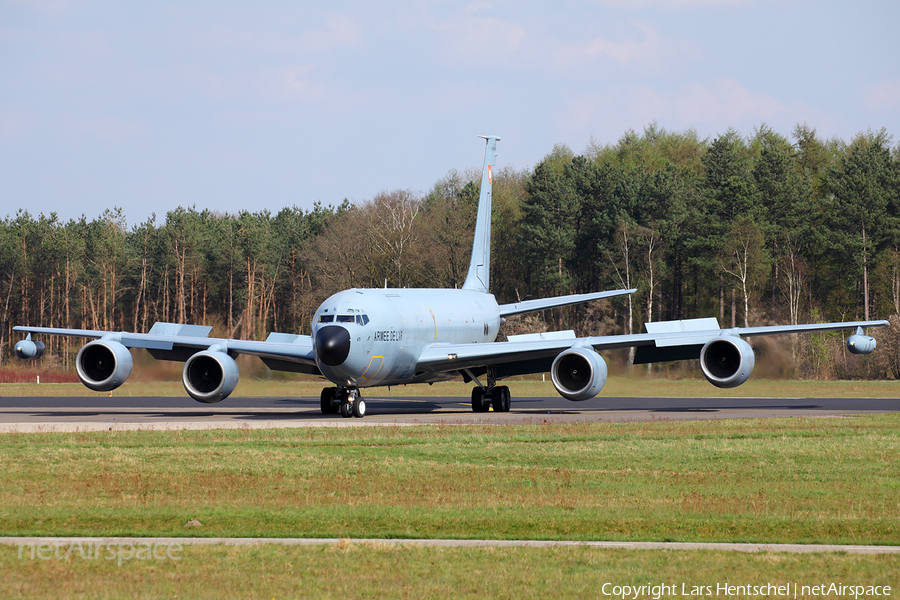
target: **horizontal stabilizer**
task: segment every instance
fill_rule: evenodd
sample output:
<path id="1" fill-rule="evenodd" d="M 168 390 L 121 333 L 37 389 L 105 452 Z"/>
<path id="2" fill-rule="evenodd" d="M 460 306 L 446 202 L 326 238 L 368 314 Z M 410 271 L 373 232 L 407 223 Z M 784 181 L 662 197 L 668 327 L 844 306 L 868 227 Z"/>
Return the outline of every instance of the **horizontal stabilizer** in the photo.
<path id="1" fill-rule="evenodd" d="M 527 300 L 515 303 L 502 305 L 499 306 L 501 317 L 505 317 L 532 312 L 587 302 L 612 297 L 631 294 L 635 292 L 635 289 L 626 289 L 624 290 L 614 290 L 584 294 L 577 294 L 534 300 Z"/>

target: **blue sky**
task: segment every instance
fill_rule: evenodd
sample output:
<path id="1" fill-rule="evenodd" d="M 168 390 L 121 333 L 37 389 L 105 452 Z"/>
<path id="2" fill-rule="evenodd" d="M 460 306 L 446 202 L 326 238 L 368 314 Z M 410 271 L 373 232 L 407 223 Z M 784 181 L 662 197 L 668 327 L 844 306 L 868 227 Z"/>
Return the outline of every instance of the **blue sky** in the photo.
<path id="1" fill-rule="evenodd" d="M 560 142 L 581 153 L 591 140 L 613 144 L 629 127 L 639 131 L 652 121 L 669 130 L 696 129 L 701 137 L 714 137 L 731 126 L 747 136 L 763 122 L 787 136 L 797 123 L 806 122 L 824 137 L 852 138 L 857 132 L 885 127 L 897 143 L 900 132 L 900 3 L 893 1 L 730 0 L 454 1 L 342 2 L 114 2 L 67 0 L 0 0 L 0 214 L 57 212 L 61 218 L 95 217 L 111 206 L 123 207 L 129 226 L 182 205 L 232 212 L 325 204 L 366 201 L 381 191 L 401 188 L 423 193 L 450 170 L 480 167 L 484 147 L 477 134 L 499 134 L 499 164 L 530 169 Z"/>

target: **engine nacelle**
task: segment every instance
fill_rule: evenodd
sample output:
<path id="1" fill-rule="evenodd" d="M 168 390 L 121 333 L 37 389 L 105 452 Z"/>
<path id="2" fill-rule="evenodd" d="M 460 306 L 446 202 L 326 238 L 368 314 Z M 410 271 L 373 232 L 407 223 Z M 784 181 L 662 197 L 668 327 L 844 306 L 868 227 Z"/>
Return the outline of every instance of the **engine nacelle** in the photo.
<path id="1" fill-rule="evenodd" d="M 42 342 L 34 341 L 27 339 L 16 343 L 14 350 L 16 355 L 19 359 L 28 360 L 38 359 L 44 354 L 45 346 Z"/>
<path id="2" fill-rule="evenodd" d="M 572 401 L 583 401 L 594 397 L 601 391 L 607 380 L 608 370 L 604 359 L 590 348 L 580 347 L 572 347 L 558 355 L 553 362 L 551 368 L 551 378 L 554 386 L 560 395 Z"/>
<path id="3" fill-rule="evenodd" d="M 700 358 L 701 369 L 709 382 L 720 388 L 732 388 L 740 385 L 747 381 L 755 365 L 755 356 L 752 348 L 747 342 L 737 336 L 726 336 L 711 340 L 704 345 L 701 351 Z"/>
<path id="4" fill-rule="evenodd" d="M 849 337 L 846 344 L 849 352 L 859 355 L 865 355 L 870 354 L 876 349 L 876 341 L 873 337 L 859 334 L 856 334 Z"/>
<path id="5" fill-rule="evenodd" d="M 239 369 L 233 358 L 224 352 L 208 350 L 194 354 L 186 361 L 183 370 L 183 384 L 188 394 L 198 402 L 207 403 L 216 403 L 222 401 L 232 393 L 239 381 Z"/>
<path id="6" fill-rule="evenodd" d="M 119 342 L 100 339 L 88 343 L 79 350 L 75 360 L 77 374 L 81 382 L 87 387 L 96 391 L 110 391 L 119 387 L 124 383 L 132 371 L 133 367 L 133 360 L 130 351 Z"/>

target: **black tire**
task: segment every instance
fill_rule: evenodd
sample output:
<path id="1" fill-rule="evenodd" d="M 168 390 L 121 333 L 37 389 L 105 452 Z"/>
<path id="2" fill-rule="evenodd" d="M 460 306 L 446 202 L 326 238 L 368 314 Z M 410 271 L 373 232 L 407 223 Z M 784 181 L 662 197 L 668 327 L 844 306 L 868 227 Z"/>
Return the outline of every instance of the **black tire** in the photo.
<path id="1" fill-rule="evenodd" d="M 357 418 L 361 418 L 365 416 L 366 412 L 366 404 L 362 397 L 358 396 L 353 404 L 353 416 Z"/>
<path id="2" fill-rule="evenodd" d="M 501 397 L 501 412 L 509 412 L 511 404 L 511 394 L 509 388 L 506 386 L 501 386 L 494 391 Z"/>
<path id="3" fill-rule="evenodd" d="M 495 387 L 491 395 L 491 404 L 493 408 L 494 412 L 504 412 L 503 407 L 503 400 L 504 396 L 502 392 L 502 387 Z"/>
<path id="4" fill-rule="evenodd" d="M 484 390 L 480 387 L 475 387 L 472 391 L 472 411 L 478 413 L 487 411 L 487 404 L 484 400 Z"/>
<path id="5" fill-rule="evenodd" d="M 326 388 L 322 390 L 320 401 L 320 407 L 323 414 L 336 414 L 339 410 L 340 406 L 334 400 L 336 388 Z"/>
<path id="6" fill-rule="evenodd" d="M 353 408 L 349 401 L 349 390 L 345 389 L 341 389 L 339 393 L 340 401 L 340 411 L 341 415 L 345 418 L 351 417 Z"/>

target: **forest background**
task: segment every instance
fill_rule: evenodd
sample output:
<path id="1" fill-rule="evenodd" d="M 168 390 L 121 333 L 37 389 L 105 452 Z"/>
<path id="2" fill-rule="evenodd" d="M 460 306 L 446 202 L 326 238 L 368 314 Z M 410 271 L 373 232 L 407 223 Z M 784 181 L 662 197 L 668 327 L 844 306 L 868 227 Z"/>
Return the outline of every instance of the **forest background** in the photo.
<path id="1" fill-rule="evenodd" d="M 580 156 L 559 144 L 531 170 L 507 167 L 494 171 L 493 188 L 492 291 L 500 302 L 617 288 L 637 288 L 634 296 L 509 319 L 501 334 L 572 328 L 581 336 L 638 332 L 644 322 L 716 315 L 722 327 L 865 319 L 890 319 L 891 327 L 870 331 L 880 341 L 875 356 L 858 358 L 844 351 L 845 333 L 792 336 L 758 342 L 756 349 L 778 375 L 811 378 L 900 378 L 900 149 L 886 130 L 861 132 L 851 140 L 821 139 L 809 125 L 797 125 L 788 137 L 762 125 L 747 138 L 732 129 L 713 139 L 700 139 L 696 131 L 669 132 L 652 123 L 640 133 L 628 131 L 614 144 L 591 143 Z M 367 202 L 269 212 L 263 208 L 232 214 L 186 207 L 129 227 L 121 208 L 109 208 L 96 218 L 61 222 L 55 214 L 34 217 L 24 208 L 0 222 L 0 366 L 9 364 L 14 324 L 147 332 L 156 320 L 213 325 L 213 336 L 262 340 L 269 331 L 309 334 L 313 311 L 330 294 L 352 287 L 452 287 L 461 285 L 468 269 L 481 172 L 451 170 L 423 196 L 407 190 L 383 191 Z M 81 341 L 49 336 L 43 366 L 69 366 Z M 264 206 L 265 198 L 248 198 L 248 206 Z M 623 352 L 613 362 L 627 364 L 630 356 Z"/>

